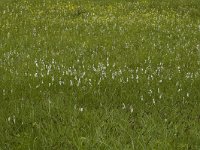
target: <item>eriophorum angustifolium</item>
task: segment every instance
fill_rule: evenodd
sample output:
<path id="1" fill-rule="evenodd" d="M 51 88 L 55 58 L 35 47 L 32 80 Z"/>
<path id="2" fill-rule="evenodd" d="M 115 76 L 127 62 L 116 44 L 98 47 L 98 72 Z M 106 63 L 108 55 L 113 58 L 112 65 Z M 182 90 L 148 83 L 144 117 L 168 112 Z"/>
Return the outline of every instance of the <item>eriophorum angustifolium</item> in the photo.
<path id="1" fill-rule="evenodd" d="M 102 0 L 98 1 L 94 0 L 65 0 L 21 0 L 17 1 L 9 0 L 1 0 L 0 5 L 0 149 L 137 149 L 200 149 L 200 27 L 200 0 L 179 0 L 175 1 L 167 0 L 160 1 L 156 0 Z"/>

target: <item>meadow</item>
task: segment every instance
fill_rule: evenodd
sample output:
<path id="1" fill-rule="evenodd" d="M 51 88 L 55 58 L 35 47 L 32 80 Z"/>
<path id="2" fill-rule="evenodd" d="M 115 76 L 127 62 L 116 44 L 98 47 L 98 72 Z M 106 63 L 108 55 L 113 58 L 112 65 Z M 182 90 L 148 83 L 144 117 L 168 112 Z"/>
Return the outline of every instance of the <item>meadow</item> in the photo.
<path id="1" fill-rule="evenodd" d="M 0 0 L 0 150 L 18 149 L 33 150 L 42 149 L 47 150 L 70 149 L 74 150 L 91 149 L 109 149 L 130 150 L 155 149 L 162 150 L 172 149 L 176 150 L 183 149 L 191 150 L 200 149 L 200 12 L 200 0 L 161 0 L 40 0 Z"/>

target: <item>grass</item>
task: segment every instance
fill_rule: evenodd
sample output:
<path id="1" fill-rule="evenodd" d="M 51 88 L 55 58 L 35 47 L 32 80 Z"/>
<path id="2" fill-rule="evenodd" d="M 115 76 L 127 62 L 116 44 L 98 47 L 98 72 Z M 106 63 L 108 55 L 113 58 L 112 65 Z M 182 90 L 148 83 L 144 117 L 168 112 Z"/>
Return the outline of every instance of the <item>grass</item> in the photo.
<path id="1" fill-rule="evenodd" d="M 33 1 L 29 0 L 1 0 L 0 5 L 0 138 L 0 149 L 113 149 L 200 149 L 200 96 L 199 92 L 200 88 L 200 0 L 194 0 L 165 0 L 161 1 L 155 0 L 108 0 L 85 0 L 81 1 L 71 0 L 67 1 L 61 0 L 37 0 Z"/>

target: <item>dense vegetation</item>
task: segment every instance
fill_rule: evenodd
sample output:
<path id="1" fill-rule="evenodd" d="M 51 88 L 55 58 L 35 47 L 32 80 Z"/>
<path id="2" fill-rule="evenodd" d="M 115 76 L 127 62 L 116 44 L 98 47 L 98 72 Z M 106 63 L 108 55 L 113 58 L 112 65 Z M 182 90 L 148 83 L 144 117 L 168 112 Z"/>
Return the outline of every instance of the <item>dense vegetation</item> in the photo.
<path id="1" fill-rule="evenodd" d="M 90 149 L 200 149 L 200 35 L 200 0 L 164 0 L 160 1 L 155 0 L 52 0 L 0 0 L 0 149 Z"/>

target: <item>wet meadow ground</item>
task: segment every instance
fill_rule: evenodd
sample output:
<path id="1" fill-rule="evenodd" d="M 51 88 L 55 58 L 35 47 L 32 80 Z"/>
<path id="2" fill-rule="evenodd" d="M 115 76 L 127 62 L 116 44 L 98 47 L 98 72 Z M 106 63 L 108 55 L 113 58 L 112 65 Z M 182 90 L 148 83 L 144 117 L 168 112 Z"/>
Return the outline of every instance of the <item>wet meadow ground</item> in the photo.
<path id="1" fill-rule="evenodd" d="M 194 0 L 165 0 L 161 1 L 155 0 L 72 0 L 1 0 L 0 5 L 0 149 L 53 149 L 144 149 L 200 149 L 200 13 L 200 0 Z"/>

